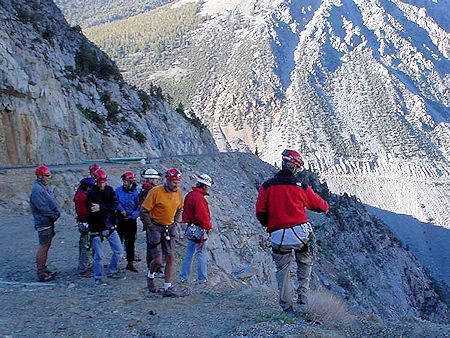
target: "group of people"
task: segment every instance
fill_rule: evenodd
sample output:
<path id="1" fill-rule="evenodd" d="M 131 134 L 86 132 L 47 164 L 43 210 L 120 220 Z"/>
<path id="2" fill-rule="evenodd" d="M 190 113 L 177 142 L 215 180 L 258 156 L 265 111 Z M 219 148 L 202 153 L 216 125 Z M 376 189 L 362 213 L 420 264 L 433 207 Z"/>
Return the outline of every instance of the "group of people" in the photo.
<path id="1" fill-rule="evenodd" d="M 111 247 L 112 255 L 106 273 L 107 278 L 119 278 L 119 264 L 125 248 L 127 264 L 126 269 L 133 272 L 139 272 L 133 263 L 137 260 L 135 253 L 135 243 L 137 235 L 137 220 L 140 216 L 146 234 L 147 252 L 147 284 L 150 292 L 158 292 L 155 282 L 155 274 L 160 271 L 164 259 L 164 297 L 178 297 L 172 287 L 174 266 L 176 223 L 182 222 L 187 224 L 186 234 L 187 242 L 186 254 L 183 260 L 180 281 L 187 281 L 191 274 L 194 256 L 198 256 L 198 283 L 205 283 L 207 278 L 206 246 L 207 234 L 212 228 L 208 202 L 205 198 L 213 182 L 210 176 L 206 174 L 198 175 L 196 184 L 186 196 L 184 200 L 180 189 L 182 174 L 177 168 L 169 168 L 164 175 L 164 182 L 160 185 L 163 175 L 152 168 L 144 169 L 141 174 L 142 187 L 138 189 L 135 174 L 129 170 L 121 175 L 122 185 L 114 189 L 107 184 L 108 178 L 106 171 L 97 164 L 89 165 L 90 176 L 82 179 L 73 198 L 78 228 L 80 233 L 78 270 L 83 277 L 93 277 L 96 285 L 102 285 L 104 273 L 103 258 L 103 243 L 106 239 Z M 38 280 L 44 282 L 51 280 L 57 275 L 48 269 L 46 264 L 49 249 L 55 233 L 55 224 L 61 213 L 54 194 L 49 185 L 52 176 L 48 167 L 40 166 L 35 170 L 36 178 L 30 198 L 31 209 L 35 222 L 35 227 L 38 232 L 39 247 L 36 259 Z M 93 256 L 93 265 L 89 264 Z"/>
<path id="2" fill-rule="evenodd" d="M 86 278 L 91 276 L 90 259 L 93 255 L 93 277 L 96 285 L 103 285 L 103 241 L 107 240 L 111 248 L 112 256 L 108 266 L 106 276 L 112 278 L 119 278 L 119 263 L 125 247 L 127 263 L 126 270 L 137 272 L 134 262 L 138 259 L 135 254 L 135 242 L 137 234 L 137 221 L 139 217 L 146 233 L 147 285 L 149 291 L 153 293 L 159 292 L 155 282 L 155 277 L 165 261 L 163 297 L 179 297 L 172 287 L 174 270 L 176 223 L 186 223 L 185 237 L 187 241 L 185 254 L 180 269 L 180 282 L 185 282 L 190 278 L 194 256 L 197 256 L 197 283 L 206 283 L 208 278 L 206 247 L 205 243 L 212 228 L 210 212 L 206 197 L 213 182 L 208 174 L 197 175 L 196 184 L 183 200 L 181 188 L 182 173 L 176 168 L 170 168 L 163 175 L 153 168 L 144 169 L 141 174 L 142 188 L 138 189 L 135 174 L 129 170 L 121 175 L 123 184 L 115 190 L 107 184 L 108 178 L 106 171 L 97 164 L 89 166 L 90 176 L 82 179 L 73 199 L 80 234 L 79 247 L 79 273 Z M 309 185 L 302 183 L 296 174 L 303 169 L 304 163 L 300 153 L 286 148 L 282 154 L 282 169 L 272 178 L 264 182 L 259 189 L 256 204 L 256 218 L 270 235 L 273 259 L 275 263 L 280 305 L 285 312 L 294 313 L 293 297 L 290 279 L 290 265 L 293 252 L 297 265 L 297 302 L 302 307 L 306 306 L 314 255 L 314 233 L 306 215 L 306 209 L 318 212 L 328 212 L 328 204 Z M 47 269 L 47 258 L 52 239 L 55 234 L 55 223 L 61 215 L 55 196 L 49 186 L 51 174 L 47 167 L 41 166 L 35 169 L 36 178 L 30 198 L 31 209 L 39 239 L 39 248 L 36 256 L 37 276 L 40 281 L 47 281 L 55 278 L 55 273 Z"/>

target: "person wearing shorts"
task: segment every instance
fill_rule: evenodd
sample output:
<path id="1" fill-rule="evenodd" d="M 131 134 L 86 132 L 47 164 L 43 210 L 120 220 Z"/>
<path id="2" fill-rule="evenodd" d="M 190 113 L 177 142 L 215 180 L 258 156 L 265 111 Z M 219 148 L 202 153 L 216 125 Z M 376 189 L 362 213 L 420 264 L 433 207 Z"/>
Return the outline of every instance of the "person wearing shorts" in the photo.
<path id="1" fill-rule="evenodd" d="M 164 272 L 164 297 L 178 297 L 179 295 L 175 293 L 172 287 L 174 262 L 174 252 L 176 229 L 176 222 L 181 221 L 181 214 L 183 206 L 183 197 L 180 189 L 181 179 L 181 172 L 175 168 L 169 168 L 165 174 L 165 181 L 163 185 L 160 185 L 150 190 L 142 205 L 140 216 L 146 231 L 146 235 L 148 250 L 152 260 L 148 265 L 147 285 L 150 292 L 155 293 L 158 291 L 155 285 L 155 276 L 162 263 L 163 254 L 166 262 Z"/>
<path id="2" fill-rule="evenodd" d="M 50 180 L 52 176 L 50 170 L 45 166 L 40 166 L 35 169 L 36 180 L 33 186 L 30 198 L 30 206 L 34 221 L 34 226 L 38 233 L 39 246 L 36 256 L 37 277 L 39 281 L 46 282 L 54 278 L 55 274 L 47 268 L 47 262 L 48 254 L 53 238 L 55 235 L 55 223 L 60 216 L 60 211 L 54 194 L 52 190 L 49 186 Z"/>

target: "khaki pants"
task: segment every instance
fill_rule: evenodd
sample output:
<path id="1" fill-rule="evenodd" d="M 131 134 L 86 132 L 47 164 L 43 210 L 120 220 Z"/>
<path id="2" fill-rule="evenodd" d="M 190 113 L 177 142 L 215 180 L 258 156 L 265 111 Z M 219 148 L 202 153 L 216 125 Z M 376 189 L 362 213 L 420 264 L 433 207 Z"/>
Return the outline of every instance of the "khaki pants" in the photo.
<path id="1" fill-rule="evenodd" d="M 290 278 L 290 268 L 292 253 L 293 251 L 297 267 L 297 271 L 298 287 L 297 291 L 298 297 L 298 301 L 306 303 L 310 282 L 313 262 L 309 252 L 309 246 L 305 245 L 299 250 L 285 249 L 281 248 L 272 254 L 276 267 L 276 277 L 278 285 L 279 295 L 279 303 L 283 310 L 287 309 L 293 305 L 293 299 L 292 288 Z"/>

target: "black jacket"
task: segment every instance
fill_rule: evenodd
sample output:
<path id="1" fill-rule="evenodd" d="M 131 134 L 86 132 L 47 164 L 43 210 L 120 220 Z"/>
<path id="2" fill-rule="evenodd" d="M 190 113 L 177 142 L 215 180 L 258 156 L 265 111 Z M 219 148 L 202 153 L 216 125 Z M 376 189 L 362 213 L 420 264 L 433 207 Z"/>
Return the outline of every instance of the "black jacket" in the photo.
<path id="1" fill-rule="evenodd" d="M 88 220 L 90 232 L 98 232 L 109 229 L 113 228 L 117 223 L 116 216 L 116 212 L 118 205 L 118 200 L 115 192 L 113 188 L 107 185 L 106 185 L 104 190 L 102 191 L 96 186 L 95 186 L 89 190 L 87 196 L 86 201 L 86 205 L 89 212 L 89 216 Z M 100 210 L 97 212 L 92 212 L 91 210 L 92 204 L 97 204 L 100 206 Z"/>

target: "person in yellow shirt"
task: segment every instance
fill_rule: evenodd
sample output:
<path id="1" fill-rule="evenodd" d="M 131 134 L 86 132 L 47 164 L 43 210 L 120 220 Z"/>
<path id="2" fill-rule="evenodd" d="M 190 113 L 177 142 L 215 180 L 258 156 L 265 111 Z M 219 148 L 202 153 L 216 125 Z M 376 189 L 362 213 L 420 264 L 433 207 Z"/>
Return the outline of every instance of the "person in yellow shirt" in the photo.
<path id="1" fill-rule="evenodd" d="M 175 246 L 176 222 L 181 222 L 181 214 L 183 206 L 183 197 L 180 189 L 181 181 L 181 172 L 175 168 L 169 168 L 165 174 L 165 183 L 150 190 L 147 196 L 142 204 L 140 216 L 146 231 L 147 245 L 153 259 L 148 265 L 147 286 L 150 292 L 155 293 L 158 291 L 155 285 L 155 275 L 162 264 L 162 257 L 163 253 L 166 263 L 164 273 L 165 280 L 163 297 L 169 297 L 173 298 L 179 296 L 172 288 Z"/>

